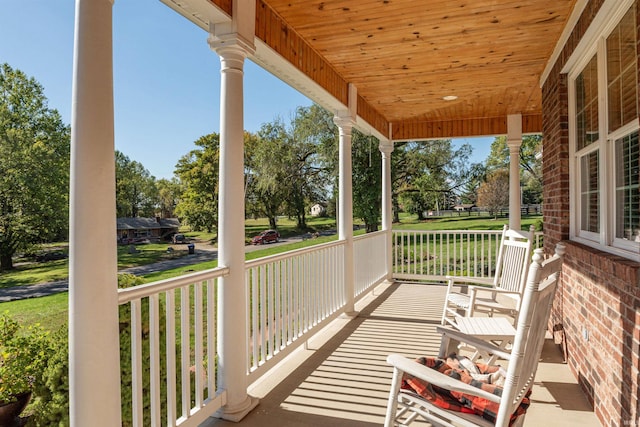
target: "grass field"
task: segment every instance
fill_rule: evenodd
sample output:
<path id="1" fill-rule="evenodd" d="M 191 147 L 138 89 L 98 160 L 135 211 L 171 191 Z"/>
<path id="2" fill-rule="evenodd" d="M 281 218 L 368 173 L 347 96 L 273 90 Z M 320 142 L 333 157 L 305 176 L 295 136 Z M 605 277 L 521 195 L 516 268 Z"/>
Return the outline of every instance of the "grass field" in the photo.
<path id="1" fill-rule="evenodd" d="M 0 313 L 8 311 L 11 316 L 26 324 L 40 323 L 49 329 L 54 330 L 67 323 L 68 293 L 62 293 L 52 296 L 0 303 Z M 394 224 L 393 229 L 438 230 L 492 230 L 499 229 L 509 221 L 505 218 L 495 219 L 491 217 L 463 216 L 442 217 L 420 221 L 411 216 L 402 216 L 400 224 Z M 67 278 L 67 260 L 61 260 L 34 265 L 30 268 L 22 266 L 14 272 L 0 274 L 0 288 Z M 120 268 L 151 263 L 173 255 L 166 252 L 167 244 L 152 244 L 139 247 L 140 253 L 130 255 L 126 247 L 120 247 L 118 255 Z M 286 245 L 273 247 L 269 246 L 246 254 L 246 260 L 254 259 L 335 240 L 337 235 L 320 237 Z M 305 232 L 319 231 L 335 229 L 335 220 L 328 218 L 311 218 L 309 222 L 310 229 L 302 232 L 295 227 L 295 222 L 283 219 L 278 221 L 278 229 L 283 237 L 299 235 Z M 145 283 L 166 279 L 194 271 L 200 271 L 213 268 L 217 265 L 216 260 L 143 276 Z M 248 239 L 268 227 L 267 219 L 247 221 L 245 238 Z M 216 239 L 213 234 L 191 232 L 185 229 L 186 236 L 203 241 L 210 241 Z M 527 228 L 531 225 L 541 223 L 542 215 L 522 217 L 522 228 Z M 364 233 L 361 229 L 356 234 Z"/>

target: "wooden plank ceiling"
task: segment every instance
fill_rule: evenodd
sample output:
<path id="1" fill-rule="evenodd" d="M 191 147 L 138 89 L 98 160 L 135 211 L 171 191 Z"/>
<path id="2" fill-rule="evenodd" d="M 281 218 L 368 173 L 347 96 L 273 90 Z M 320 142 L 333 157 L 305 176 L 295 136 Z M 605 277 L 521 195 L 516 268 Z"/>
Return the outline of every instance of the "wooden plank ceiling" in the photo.
<path id="1" fill-rule="evenodd" d="M 386 134 L 382 128 L 390 122 L 393 127 L 393 139 L 486 135 L 506 133 L 506 115 L 520 113 L 524 116 L 523 131 L 529 132 L 541 131 L 541 100 L 540 77 L 568 20 L 576 0 L 424 0 L 325 0 L 321 1 L 257 0 L 256 35 L 339 99 L 346 94 L 346 83 L 356 85 L 365 118 Z M 457 96 L 456 100 L 446 101 L 444 96 Z"/>

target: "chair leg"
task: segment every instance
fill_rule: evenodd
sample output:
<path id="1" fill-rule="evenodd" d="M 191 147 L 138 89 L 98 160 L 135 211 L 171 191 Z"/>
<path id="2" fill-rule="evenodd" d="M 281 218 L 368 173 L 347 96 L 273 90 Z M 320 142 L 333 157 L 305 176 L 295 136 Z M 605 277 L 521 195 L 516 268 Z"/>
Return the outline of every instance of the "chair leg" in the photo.
<path id="1" fill-rule="evenodd" d="M 401 385 L 402 379 L 402 372 L 394 367 L 392 380 L 390 392 L 387 407 L 387 409 L 384 426 L 387 427 L 393 427 L 395 424 L 396 413 L 398 404 L 398 396 Z"/>

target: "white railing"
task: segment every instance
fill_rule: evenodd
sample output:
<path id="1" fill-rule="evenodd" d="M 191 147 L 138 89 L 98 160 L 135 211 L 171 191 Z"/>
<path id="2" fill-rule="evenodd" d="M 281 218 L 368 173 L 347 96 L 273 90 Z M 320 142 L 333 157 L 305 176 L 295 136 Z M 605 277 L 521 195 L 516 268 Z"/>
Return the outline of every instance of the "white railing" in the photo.
<path id="1" fill-rule="evenodd" d="M 544 240 L 544 232 L 542 231 L 537 231 L 535 232 L 534 233 L 534 244 L 533 249 L 542 248 L 543 248 Z"/>
<path id="2" fill-rule="evenodd" d="M 394 230 L 392 234 L 392 253 L 393 277 L 398 279 L 440 281 L 444 280 L 446 275 L 452 275 L 476 277 L 487 277 L 493 274 L 498 254 L 502 230 L 456 230 L 436 231 Z M 535 232 L 534 237 L 534 248 L 543 247 L 543 232 Z"/>
<path id="3" fill-rule="evenodd" d="M 119 290 L 121 333 L 121 353 L 127 354 L 126 348 L 130 349 L 130 360 L 121 360 L 122 372 L 126 373 L 130 365 L 130 375 L 123 374 L 123 394 L 131 392 L 131 408 L 123 408 L 123 421 L 131 417 L 130 426 L 197 426 L 224 405 L 225 395 L 216 389 L 217 359 L 216 336 L 217 279 L 229 273 L 227 268 L 217 268 L 170 279 Z M 129 335 L 129 343 L 123 343 Z"/>
<path id="4" fill-rule="evenodd" d="M 387 231 L 379 231 L 354 237 L 354 254 L 355 276 L 355 297 L 359 296 L 376 285 L 382 282 L 387 276 L 387 263 L 386 259 L 387 253 Z"/>
<path id="5" fill-rule="evenodd" d="M 248 306 L 249 319 L 248 324 L 249 356 L 248 360 L 249 382 L 255 381 L 264 374 L 274 365 L 304 342 L 309 337 L 340 314 L 345 304 L 344 285 L 344 242 L 337 241 L 246 262 L 246 284 L 249 297 Z"/>
<path id="6" fill-rule="evenodd" d="M 497 257 L 502 230 L 485 231 L 473 230 L 430 231 L 401 230 L 393 232 L 393 278 L 416 280 L 443 280 L 446 275 L 456 275 L 476 277 L 484 277 L 491 276 Z"/>

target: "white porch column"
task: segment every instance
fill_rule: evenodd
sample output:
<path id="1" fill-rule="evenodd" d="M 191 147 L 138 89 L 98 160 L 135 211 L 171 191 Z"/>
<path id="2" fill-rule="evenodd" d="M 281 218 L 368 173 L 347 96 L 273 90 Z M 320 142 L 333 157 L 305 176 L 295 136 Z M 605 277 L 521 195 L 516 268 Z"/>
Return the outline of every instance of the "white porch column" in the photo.
<path id="1" fill-rule="evenodd" d="M 218 265 L 229 267 L 229 275 L 219 280 L 218 327 L 219 388 L 225 390 L 227 395 L 227 404 L 218 412 L 217 416 L 235 422 L 239 421 L 258 404 L 258 400 L 247 395 L 248 348 L 246 336 L 247 330 L 247 293 L 245 284 L 244 219 L 245 204 L 244 195 L 244 166 L 243 87 L 243 69 L 245 57 L 255 49 L 252 43 L 237 33 L 218 34 L 214 28 L 209 39 L 210 46 L 219 54 L 221 62 L 220 142 L 218 245 Z"/>
<path id="2" fill-rule="evenodd" d="M 71 134 L 69 304 L 69 347 L 70 425 L 80 427 L 89 426 L 108 427 L 121 426 L 120 388 L 119 322 L 118 315 L 115 180 L 112 44 L 112 0 L 77 0 L 75 20 Z"/>
<path id="3" fill-rule="evenodd" d="M 344 289 L 345 307 L 344 314 L 347 316 L 353 316 L 357 315 L 355 308 L 355 270 L 353 250 L 353 202 L 352 197 L 353 193 L 352 188 L 352 129 L 355 122 L 348 112 L 346 113 L 335 115 L 334 122 L 339 127 L 339 196 L 338 219 L 338 229 L 339 239 L 345 241 L 344 258 Z"/>
<path id="4" fill-rule="evenodd" d="M 520 165 L 519 154 L 522 141 L 522 118 L 521 114 L 516 114 L 507 116 L 507 144 L 509 148 L 510 156 L 510 171 L 509 175 L 510 179 L 509 192 L 509 228 L 517 230 L 521 229 L 521 200 L 520 177 Z"/>
<path id="5" fill-rule="evenodd" d="M 392 276 L 393 263 L 392 256 L 392 223 L 393 219 L 392 204 L 391 160 L 391 154 L 394 148 L 392 141 L 380 141 L 379 147 L 382 157 L 382 230 L 386 231 L 386 254 L 385 258 L 387 261 L 387 281 L 392 281 Z"/>

